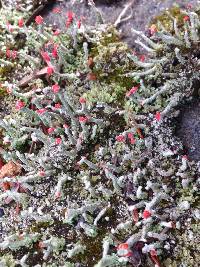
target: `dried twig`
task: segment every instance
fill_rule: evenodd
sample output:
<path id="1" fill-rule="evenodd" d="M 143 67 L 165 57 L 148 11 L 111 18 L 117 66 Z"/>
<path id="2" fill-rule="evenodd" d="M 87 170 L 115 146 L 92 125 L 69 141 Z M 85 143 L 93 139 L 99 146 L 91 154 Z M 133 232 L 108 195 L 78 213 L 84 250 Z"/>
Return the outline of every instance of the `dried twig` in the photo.
<path id="1" fill-rule="evenodd" d="M 127 21 L 132 18 L 133 12 L 132 7 L 135 2 L 135 0 L 132 0 L 132 1 L 125 5 L 124 9 L 122 10 L 114 24 L 116 28 L 117 27 L 120 25 L 118 24 L 121 24 L 123 22 Z M 130 15 L 126 17 L 124 17 L 127 12 L 129 8 L 131 8 Z"/>

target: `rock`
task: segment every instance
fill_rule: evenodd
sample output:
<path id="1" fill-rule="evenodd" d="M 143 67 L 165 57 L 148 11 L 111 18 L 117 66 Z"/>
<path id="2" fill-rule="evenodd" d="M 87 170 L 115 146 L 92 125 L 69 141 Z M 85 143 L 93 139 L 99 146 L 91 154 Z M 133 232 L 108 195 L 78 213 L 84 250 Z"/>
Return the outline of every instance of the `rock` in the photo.
<path id="1" fill-rule="evenodd" d="M 0 208 L 0 218 L 4 216 L 5 213 L 4 212 L 3 208 Z"/>

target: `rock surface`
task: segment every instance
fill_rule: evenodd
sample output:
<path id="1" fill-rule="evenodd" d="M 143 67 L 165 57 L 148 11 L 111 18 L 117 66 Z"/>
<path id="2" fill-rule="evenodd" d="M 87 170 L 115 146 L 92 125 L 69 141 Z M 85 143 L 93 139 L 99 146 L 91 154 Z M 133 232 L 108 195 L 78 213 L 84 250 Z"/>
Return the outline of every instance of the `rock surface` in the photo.
<path id="1" fill-rule="evenodd" d="M 143 31 L 148 30 L 148 25 L 153 17 L 159 14 L 166 9 L 178 4 L 182 9 L 188 5 L 195 5 L 199 2 L 196 0 L 175 0 L 177 1 L 169 0 L 131 0 L 96 0 L 95 2 L 97 7 L 101 10 L 104 19 L 106 23 L 114 23 L 123 9 L 128 3 L 133 2 L 132 8 L 129 8 L 130 12 L 126 12 L 128 17 L 132 11 L 132 18 L 127 21 L 123 23 L 119 24 L 119 29 L 121 33 L 121 37 L 132 47 L 134 46 L 134 42 L 135 36 L 131 31 L 131 27 Z M 91 10 L 87 3 L 88 1 L 84 0 L 78 1 L 79 0 L 67 1 L 58 1 L 53 4 L 49 4 L 42 13 L 45 17 L 46 23 L 55 25 L 59 28 L 64 28 L 66 19 L 66 12 L 72 11 L 76 14 L 78 18 L 84 17 L 86 23 L 94 25 L 95 23 L 95 19 Z M 61 14 L 56 14 L 52 12 L 55 7 L 59 7 L 61 10 Z"/>

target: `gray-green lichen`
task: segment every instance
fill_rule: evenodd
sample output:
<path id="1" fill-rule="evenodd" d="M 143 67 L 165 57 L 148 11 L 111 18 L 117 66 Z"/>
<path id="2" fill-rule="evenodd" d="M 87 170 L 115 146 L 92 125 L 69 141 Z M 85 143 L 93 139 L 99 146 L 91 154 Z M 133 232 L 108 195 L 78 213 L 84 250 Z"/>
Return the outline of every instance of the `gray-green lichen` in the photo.
<path id="1" fill-rule="evenodd" d="M 189 160 L 183 153 L 182 142 L 174 135 L 174 118 L 176 118 L 179 105 L 192 96 L 195 90 L 194 84 L 199 84 L 198 54 L 200 21 L 197 12 L 185 12 L 188 17 L 183 28 L 176 24 L 175 19 L 171 18 L 174 29 L 171 33 L 159 28 L 152 37 L 146 37 L 143 33 L 133 30 L 139 37 L 137 42 L 148 52 L 144 60 L 132 53 L 119 39 L 113 26 L 101 24 L 94 27 L 83 25 L 79 28 L 74 18 L 69 15 L 71 26 L 65 33 L 52 36 L 52 29 L 40 25 L 16 29 L 26 35 L 24 45 L 18 52 L 17 66 L 13 76 L 7 77 L 3 85 L 17 99 L 15 111 L 0 121 L 0 125 L 3 130 L 5 147 L 1 152 L 5 162 L 12 161 L 21 165 L 23 171 L 14 177 L 6 173 L 6 163 L 1 170 L 2 187 L 0 196 L 5 213 L 1 221 L 3 231 L 0 243 L 2 250 L 2 263 L 14 262 L 23 266 L 85 266 L 163 266 L 198 266 L 198 237 L 199 203 L 198 189 L 199 181 L 195 178 L 199 172 L 198 164 Z M 2 47 L 4 60 L 7 60 L 4 39 Z M 12 33 L 6 33 L 12 38 Z"/>

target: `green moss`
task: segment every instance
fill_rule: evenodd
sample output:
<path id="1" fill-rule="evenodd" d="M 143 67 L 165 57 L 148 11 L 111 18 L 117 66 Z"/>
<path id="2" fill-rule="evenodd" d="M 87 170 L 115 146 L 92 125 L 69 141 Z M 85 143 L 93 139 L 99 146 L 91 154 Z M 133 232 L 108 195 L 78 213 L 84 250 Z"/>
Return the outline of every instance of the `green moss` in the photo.
<path id="1" fill-rule="evenodd" d="M 15 260 L 11 254 L 4 254 L 6 255 L 2 255 L 0 258 L 0 266 L 5 267 L 14 267 L 16 266 L 15 261 Z"/>
<path id="2" fill-rule="evenodd" d="M 174 33 L 173 28 L 173 21 L 171 17 L 169 16 L 176 18 L 177 22 L 177 26 L 179 27 L 183 26 L 184 22 L 184 19 L 185 15 L 181 10 L 179 6 L 175 5 L 175 6 L 165 11 L 154 18 L 152 20 L 150 24 L 150 27 L 153 23 L 154 24 L 157 26 L 158 30 L 162 30 L 161 27 L 160 23 L 163 25 L 168 32 Z"/>
<path id="3" fill-rule="evenodd" d="M 0 86 L 0 100 L 2 96 L 3 97 L 7 95 L 8 94 L 5 88 Z"/>

